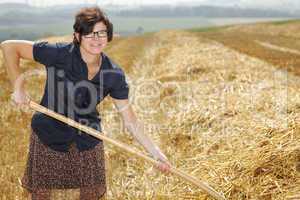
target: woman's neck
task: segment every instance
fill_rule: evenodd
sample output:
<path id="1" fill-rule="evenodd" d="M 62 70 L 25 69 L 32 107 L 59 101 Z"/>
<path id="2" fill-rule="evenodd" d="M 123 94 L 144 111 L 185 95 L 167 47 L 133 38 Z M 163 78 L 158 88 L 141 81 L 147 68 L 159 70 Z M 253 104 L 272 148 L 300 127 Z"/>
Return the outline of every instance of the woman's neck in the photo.
<path id="1" fill-rule="evenodd" d="M 84 48 L 80 47 L 80 51 L 82 59 L 84 60 L 87 65 L 99 65 L 101 60 L 100 61 L 101 57 L 102 56 L 97 55 L 94 55 L 87 52 Z"/>

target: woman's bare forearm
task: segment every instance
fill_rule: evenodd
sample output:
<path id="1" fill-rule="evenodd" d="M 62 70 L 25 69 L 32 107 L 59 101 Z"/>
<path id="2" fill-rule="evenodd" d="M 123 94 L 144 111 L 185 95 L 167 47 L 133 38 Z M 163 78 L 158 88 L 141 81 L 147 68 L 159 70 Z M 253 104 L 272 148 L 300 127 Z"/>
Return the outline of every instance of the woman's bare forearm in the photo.
<path id="1" fill-rule="evenodd" d="M 20 57 L 17 53 L 15 49 L 8 43 L 1 43 L 1 48 L 3 53 L 4 61 L 4 65 L 6 68 L 9 79 L 13 87 L 15 88 L 17 87 L 16 82 L 17 78 L 20 76 L 21 72 L 19 66 L 20 61 Z"/>
<path id="2" fill-rule="evenodd" d="M 128 99 L 124 100 L 113 99 L 114 103 L 116 106 L 119 112 L 122 114 L 123 122 L 126 128 L 133 136 L 148 152 L 152 154 L 153 157 L 162 161 L 167 162 L 168 162 L 167 158 L 166 157 L 160 150 L 158 146 L 154 144 L 154 143 L 144 132 L 144 127 L 143 123 L 139 122 L 130 104 Z"/>
<path id="3" fill-rule="evenodd" d="M 126 127 L 131 133 L 138 142 L 150 153 L 151 153 L 154 158 L 163 161 L 167 161 L 167 157 L 163 154 L 158 146 L 153 142 L 149 136 L 144 133 L 144 129 L 143 124 L 137 121 L 134 122 L 126 124 Z"/>
<path id="4" fill-rule="evenodd" d="M 4 58 L 4 64 L 6 68 L 8 76 L 9 79 L 14 89 L 23 89 L 24 85 L 23 81 L 20 77 L 21 73 L 20 66 L 20 58 L 30 59 L 32 58 L 30 50 L 32 51 L 31 47 L 32 43 L 32 42 L 28 41 L 8 40 L 1 43 L 0 46 L 2 50 Z"/>

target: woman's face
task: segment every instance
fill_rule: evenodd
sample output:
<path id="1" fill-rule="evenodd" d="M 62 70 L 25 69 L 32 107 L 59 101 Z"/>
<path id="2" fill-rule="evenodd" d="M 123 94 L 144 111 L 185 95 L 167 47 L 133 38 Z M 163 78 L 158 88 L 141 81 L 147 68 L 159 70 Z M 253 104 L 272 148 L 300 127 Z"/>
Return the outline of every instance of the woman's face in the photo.
<path id="1" fill-rule="evenodd" d="M 107 28 L 105 24 L 103 22 L 99 22 L 94 25 L 93 32 L 87 35 L 83 35 L 82 38 L 80 46 L 88 53 L 90 54 L 99 55 L 107 44 L 108 42 L 107 32 Z M 80 34 L 76 33 L 77 36 L 76 36 L 78 39 L 79 35 Z"/>

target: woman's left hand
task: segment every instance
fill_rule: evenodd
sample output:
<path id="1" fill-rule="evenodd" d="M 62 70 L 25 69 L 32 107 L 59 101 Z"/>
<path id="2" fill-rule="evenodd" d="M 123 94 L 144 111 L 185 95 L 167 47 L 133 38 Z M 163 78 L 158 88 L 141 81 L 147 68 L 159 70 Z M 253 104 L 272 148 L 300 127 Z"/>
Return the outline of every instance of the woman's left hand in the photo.
<path id="1" fill-rule="evenodd" d="M 151 155 L 159 162 L 156 166 L 155 164 L 155 168 L 156 168 L 162 172 L 167 175 L 168 174 L 170 173 L 171 166 L 172 166 L 165 154 L 163 153 L 158 149 L 157 152 Z"/>
<path id="2" fill-rule="evenodd" d="M 169 162 L 163 162 L 159 161 L 159 164 L 155 166 L 160 170 L 160 171 L 167 175 L 170 173 L 171 165 Z"/>

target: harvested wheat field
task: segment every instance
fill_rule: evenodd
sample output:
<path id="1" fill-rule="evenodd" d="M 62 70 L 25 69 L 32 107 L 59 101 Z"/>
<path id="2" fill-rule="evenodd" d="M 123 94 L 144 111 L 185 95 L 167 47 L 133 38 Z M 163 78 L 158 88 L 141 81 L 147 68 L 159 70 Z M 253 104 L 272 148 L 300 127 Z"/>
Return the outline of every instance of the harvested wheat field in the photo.
<path id="1" fill-rule="evenodd" d="M 250 54 L 221 42 L 217 39 L 217 33 L 213 31 L 205 32 L 171 31 L 166 30 L 137 37 L 119 38 L 110 45 L 106 52 L 120 64 L 127 73 L 132 104 L 139 117 L 145 124 L 146 131 L 167 155 L 174 166 L 208 183 L 231 200 L 265 200 L 300 199 L 300 77 L 291 70 L 257 54 Z M 106 165 L 107 169 L 108 199 L 180 199 L 212 199 L 199 189 L 171 175 L 162 175 L 149 164 L 107 144 L 106 149 Z M 23 113 L 14 109 L 9 102 L 10 89 L 3 65 L 0 69 L 1 114 L 0 157 L 0 199 L 30 199 L 20 185 L 20 179 L 23 174 L 28 148 L 31 113 Z M 142 149 L 128 133 L 124 132 L 118 114 L 113 107 L 111 101 L 108 97 L 99 107 L 105 134 L 138 149 Z M 28 90 L 34 100 L 40 101 L 44 85 L 44 76 L 40 75 L 29 80 L 27 84 Z M 78 191 L 72 190 L 63 195 L 57 190 L 53 195 L 53 199 L 78 199 Z M 23 69 L 43 69 L 43 67 L 31 62 L 22 62 Z M 216 31 L 225 33 L 231 30 L 241 30 L 239 26 L 235 26 Z M 272 43 L 263 37 L 255 39 L 263 44 Z M 297 42 L 293 47 L 291 42 L 285 48 L 299 50 Z M 286 38 L 300 37 L 292 32 Z M 290 27 L 299 27 L 299 23 L 293 23 Z M 300 55 L 294 54 L 296 61 Z M 251 45 L 243 49 L 252 49 Z M 275 36 L 270 33 L 270 38 Z"/>
<path id="2" fill-rule="evenodd" d="M 240 25 L 216 29 L 214 31 L 199 33 L 204 37 L 217 41 L 227 46 L 245 54 L 262 59 L 276 66 L 294 73 L 299 76 L 300 74 L 300 20 L 291 20 L 287 21 L 268 23 L 264 23 L 245 25 Z"/>

